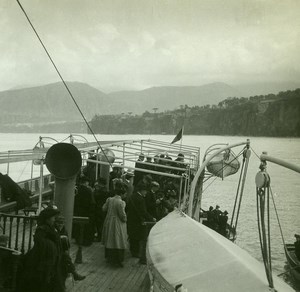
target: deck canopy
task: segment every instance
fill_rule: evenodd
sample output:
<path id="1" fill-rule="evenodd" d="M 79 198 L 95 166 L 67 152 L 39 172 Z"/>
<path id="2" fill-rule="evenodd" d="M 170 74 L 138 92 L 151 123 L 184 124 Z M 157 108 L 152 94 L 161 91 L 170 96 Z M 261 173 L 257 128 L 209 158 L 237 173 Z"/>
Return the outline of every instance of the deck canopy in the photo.
<path id="1" fill-rule="evenodd" d="M 166 287 L 166 291 L 175 286 L 181 283 L 189 292 L 196 291 L 209 291 L 220 292 L 227 291 L 236 292 L 270 291 L 266 277 L 263 265 L 256 260 L 243 250 L 224 237 L 180 212 L 174 211 L 157 223 L 151 231 L 149 236 L 147 249 L 149 265 L 150 269 L 155 281 L 159 281 L 159 285 Z M 292 288 L 274 276 L 274 285 L 277 291 L 293 291 Z"/>

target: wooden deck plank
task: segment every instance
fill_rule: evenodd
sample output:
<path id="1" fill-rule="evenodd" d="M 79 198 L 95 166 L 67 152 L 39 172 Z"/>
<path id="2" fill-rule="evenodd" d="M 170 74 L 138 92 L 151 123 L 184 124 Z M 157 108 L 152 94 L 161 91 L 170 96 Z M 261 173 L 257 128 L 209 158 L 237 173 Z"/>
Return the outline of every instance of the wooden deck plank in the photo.
<path id="1" fill-rule="evenodd" d="M 147 282 L 147 270 L 146 266 L 140 265 L 137 259 L 130 257 L 129 252 L 126 252 L 124 264 L 124 268 L 118 268 L 107 264 L 104 258 L 104 248 L 102 244 L 98 242 L 94 242 L 91 247 L 83 247 L 82 251 L 83 263 L 76 265 L 76 270 L 81 274 L 87 276 L 83 281 L 72 283 L 72 279 L 70 276 L 66 282 L 67 292 L 94 292 L 101 291 L 118 292 L 124 291 L 133 292 L 140 292 L 149 291 L 149 282 Z M 72 244 L 71 251 L 71 255 L 74 260 L 78 248 Z"/>

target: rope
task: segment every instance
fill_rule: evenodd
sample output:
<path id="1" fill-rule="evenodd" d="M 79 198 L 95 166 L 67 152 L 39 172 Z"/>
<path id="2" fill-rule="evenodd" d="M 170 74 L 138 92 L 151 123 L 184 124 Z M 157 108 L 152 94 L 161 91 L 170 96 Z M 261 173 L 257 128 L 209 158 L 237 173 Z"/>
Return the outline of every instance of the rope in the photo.
<path id="1" fill-rule="evenodd" d="M 108 158 L 102 148 L 102 147 L 96 137 L 91 127 L 87 121 L 84 115 L 76 101 L 71 91 L 66 83 L 63 78 L 60 72 L 54 62 L 43 42 L 40 37 L 29 18 L 25 10 L 19 1 L 20 0 L 16 0 L 18 4 L 23 12 L 30 25 L 38 39 L 43 48 L 47 55 L 54 68 L 61 80 L 66 89 L 79 112 L 87 126 L 105 157 L 111 168 L 112 166 L 113 165 L 109 162 Z"/>
<path id="2" fill-rule="evenodd" d="M 23 174 L 25 170 L 25 168 L 27 168 L 29 161 L 27 161 L 25 165 L 22 170 L 22 171 L 17 180 L 18 181 L 20 181 L 20 179 Z"/>
<path id="3" fill-rule="evenodd" d="M 244 189 L 245 184 L 246 180 L 246 177 L 249 163 L 249 159 L 246 157 L 245 167 L 244 168 L 242 182 L 241 190 L 240 195 L 239 203 L 237 212 L 235 226 L 235 230 L 237 227 L 238 221 L 241 205 Z M 244 151 L 245 155 L 247 154 Z"/>
<path id="4" fill-rule="evenodd" d="M 272 273 L 272 264 L 271 243 L 271 239 L 270 222 L 270 189 L 268 186 L 267 191 L 267 211 L 268 229 L 268 240 L 269 258 L 269 269 L 271 284 L 271 288 L 274 288 Z"/>
<path id="5" fill-rule="evenodd" d="M 270 188 L 271 196 L 275 212 L 277 220 L 279 227 L 280 232 L 283 244 L 285 247 L 285 242 L 282 229 L 281 224 L 280 222 L 278 213 L 275 201 L 271 187 Z"/>
<path id="6" fill-rule="evenodd" d="M 258 227 L 260 243 L 261 251 L 266 274 L 269 284 L 269 288 L 274 288 L 272 273 L 271 249 L 270 226 L 270 221 L 269 190 L 269 186 L 264 186 L 260 188 L 257 187 L 256 189 L 257 209 Z M 267 224 L 268 236 L 266 236 L 265 216 L 265 212 L 266 198 L 267 200 Z M 269 177 L 265 176 L 266 182 L 269 183 Z M 267 175 L 266 173 L 263 175 Z M 267 192 L 267 197 L 266 195 Z"/>
<path id="7" fill-rule="evenodd" d="M 259 160 L 260 162 L 260 157 L 259 156 L 250 145 L 250 148 L 257 157 Z"/>
<path id="8" fill-rule="evenodd" d="M 245 163 L 245 157 L 244 157 L 242 166 L 239 179 L 236 195 L 235 199 L 234 206 L 232 213 L 231 221 L 230 225 L 232 229 L 233 227 L 233 218 L 234 220 L 236 206 L 239 193 L 240 183 L 241 183 L 242 175 Z"/>

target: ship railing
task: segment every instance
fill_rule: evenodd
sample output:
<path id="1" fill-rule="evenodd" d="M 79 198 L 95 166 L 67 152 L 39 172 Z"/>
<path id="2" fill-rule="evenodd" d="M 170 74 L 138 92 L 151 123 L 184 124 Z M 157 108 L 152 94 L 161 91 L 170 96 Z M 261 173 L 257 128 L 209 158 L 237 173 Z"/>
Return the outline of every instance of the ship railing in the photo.
<path id="1" fill-rule="evenodd" d="M 2 244 L 5 247 L 24 254 L 28 251 L 33 247 L 33 235 L 37 224 L 38 216 L 34 215 L 29 216 L 27 215 L 14 215 L 10 214 L 0 213 L 0 236 Z M 73 224 L 78 226 L 80 231 L 78 241 L 78 249 L 76 257 L 76 263 L 82 263 L 82 254 L 79 260 L 79 253 L 81 254 L 81 248 L 83 240 L 83 235 L 84 227 L 89 221 L 89 217 L 85 217 L 73 216 Z"/>
<path id="2" fill-rule="evenodd" d="M 15 215 L 10 214 L 0 213 L 0 223 L 2 236 L 7 236 L 7 247 L 16 250 L 14 251 L 19 251 L 23 254 L 31 248 L 33 244 L 32 237 L 34 228 L 37 220 L 37 216 Z"/>
<path id="3" fill-rule="evenodd" d="M 16 287 L 17 270 L 19 265 L 20 257 L 32 248 L 34 244 L 33 241 L 33 237 L 37 222 L 38 216 L 15 215 L 0 213 L 0 285 L 6 285 L 6 291 L 15 291 Z M 73 224 L 78 224 L 79 226 L 80 234 L 78 242 L 78 247 L 75 262 L 78 263 L 82 263 L 82 246 L 84 225 L 89 222 L 89 217 L 77 217 L 73 216 Z"/>

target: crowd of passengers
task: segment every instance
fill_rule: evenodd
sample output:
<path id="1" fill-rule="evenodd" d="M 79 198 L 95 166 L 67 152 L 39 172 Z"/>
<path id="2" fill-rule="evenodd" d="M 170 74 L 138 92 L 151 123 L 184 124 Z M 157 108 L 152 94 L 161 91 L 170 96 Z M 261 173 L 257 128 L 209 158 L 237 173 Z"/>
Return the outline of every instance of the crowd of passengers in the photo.
<path id="1" fill-rule="evenodd" d="M 74 204 L 74 216 L 89 217 L 89 223 L 85 225 L 82 245 L 91 245 L 94 240 L 102 241 L 105 247 L 105 257 L 108 263 L 116 266 L 123 267 L 124 252 L 128 245 L 132 256 L 139 258 L 140 264 L 146 264 L 145 252 L 147 239 L 150 229 L 155 223 L 177 207 L 179 196 L 179 180 L 173 177 L 164 176 L 156 173 L 150 173 L 151 171 L 180 175 L 186 171 L 186 165 L 184 161 L 184 155 L 180 153 L 174 161 L 168 155 L 155 156 L 153 160 L 148 156 L 145 161 L 145 157 L 142 153 L 136 162 L 134 172 L 124 172 L 122 167 L 114 166 L 109 176 L 109 180 L 99 177 L 96 181 L 95 176 L 95 164 L 88 165 L 79 179 Z M 73 236 L 78 242 L 80 239 L 80 233 L 76 224 L 73 228 Z M 168 168 L 170 166 L 175 168 Z"/>
<path id="2" fill-rule="evenodd" d="M 207 219 L 207 220 L 203 222 L 204 224 L 205 225 L 219 233 L 224 236 L 227 237 L 227 230 L 228 212 L 225 210 L 223 213 L 220 209 L 220 206 L 218 205 L 217 204 L 214 210 L 213 206 L 210 206 L 208 211 L 205 211 Z"/>
<path id="3" fill-rule="evenodd" d="M 105 248 L 105 258 L 108 264 L 118 267 L 123 267 L 125 249 L 129 248 L 132 257 L 139 258 L 140 264 L 146 264 L 146 244 L 148 235 L 152 226 L 176 207 L 178 203 L 179 193 L 179 185 L 174 177 L 165 177 L 136 170 L 132 172 L 125 172 L 119 167 L 114 167 L 108 179 L 101 177 L 95 180 L 95 173 L 91 172 L 91 168 L 96 166 L 90 164 L 78 177 L 74 205 L 74 216 L 88 217 L 88 223 L 84 225 L 83 237 L 76 223 L 72 229 L 72 235 L 78 243 L 88 246 L 95 241 L 101 241 Z M 67 275 L 72 274 L 75 281 L 81 281 L 86 277 L 77 273 L 69 253 L 69 236 L 64 226 L 64 220 L 56 206 L 51 205 L 40 212 L 34 237 L 34 246 L 23 257 L 20 264 L 16 291 L 29 292 L 41 291 L 54 292 L 64 292 Z M 186 168 L 183 155 L 179 154 L 177 159 L 172 162 L 173 169 L 160 167 L 158 171 L 174 174 L 181 174 L 185 172 Z M 140 169 L 155 170 L 159 160 L 153 164 L 148 157 L 147 163 L 142 164 L 144 158 L 141 154 L 135 166 Z M 159 165 L 171 166 L 171 159 L 164 157 L 164 162 Z"/>

